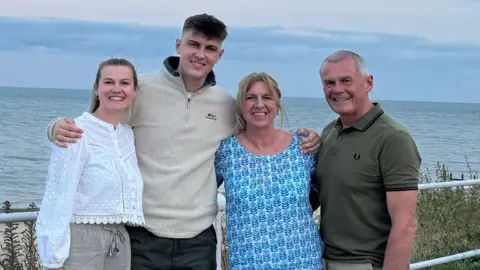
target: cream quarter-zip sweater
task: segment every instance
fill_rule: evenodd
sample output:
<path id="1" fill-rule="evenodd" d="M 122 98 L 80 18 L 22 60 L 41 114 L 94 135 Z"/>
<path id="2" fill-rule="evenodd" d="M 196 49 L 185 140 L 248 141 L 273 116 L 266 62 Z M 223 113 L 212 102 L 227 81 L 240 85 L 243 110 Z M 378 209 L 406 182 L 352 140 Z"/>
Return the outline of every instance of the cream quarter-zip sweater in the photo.
<path id="1" fill-rule="evenodd" d="M 236 129 L 235 118 L 235 99 L 221 87 L 216 84 L 213 70 L 208 76 L 204 87 L 188 97 L 182 78 L 177 70 L 179 57 L 168 57 L 159 72 L 139 77 L 139 89 L 136 99 L 130 108 L 126 122 L 134 129 L 135 144 L 139 166 L 144 181 L 143 206 L 146 229 L 159 237 L 178 238 L 189 238 L 194 237 L 213 224 L 218 210 L 217 203 L 217 185 L 214 164 L 215 154 L 222 140 L 233 135 Z"/>

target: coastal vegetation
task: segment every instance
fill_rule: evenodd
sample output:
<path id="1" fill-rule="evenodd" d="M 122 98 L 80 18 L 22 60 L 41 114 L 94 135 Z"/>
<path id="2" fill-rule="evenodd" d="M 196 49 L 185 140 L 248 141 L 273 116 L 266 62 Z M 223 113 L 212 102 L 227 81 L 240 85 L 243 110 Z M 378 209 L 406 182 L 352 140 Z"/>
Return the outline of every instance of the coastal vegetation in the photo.
<path id="1" fill-rule="evenodd" d="M 480 248 L 480 190 L 480 186 L 424 190 L 419 192 L 417 207 L 418 227 L 412 254 L 412 262 L 417 262 L 468 251 Z M 35 222 L 10 222 L 0 225 L 4 233 L 0 237 L 0 269 L 7 270 L 32 270 L 41 269 L 35 242 Z M 460 181 L 464 179 L 478 179 L 478 173 L 472 169 L 466 159 L 468 171 L 466 175 L 454 176 L 445 165 L 438 163 L 433 173 L 428 170 L 422 172 L 421 183 L 430 183 L 435 179 L 440 182 L 456 180 Z M 450 269 L 467 270 L 480 269 L 480 257 L 471 258 L 432 267 L 424 269 L 435 269 L 443 270 Z M 14 209 L 9 201 L 4 201 L 2 208 L 5 213 L 10 213 L 20 211 L 38 211 L 37 205 L 32 204 L 26 209 Z M 222 251 L 223 258 L 222 263 L 223 269 L 227 269 L 226 264 L 226 254 L 229 250 L 226 246 L 225 228 L 226 224 L 224 217 L 222 221 L 223 243 Z M 319 218 L 318 211 L 313 214 L 318 223 Z"/>
<path id="2" fill-rule="evenodd" d="M 419 193 L 417 207 L 417 216 L 418 222 L 414 248 L 412 254 L 412 261 L 417 262 L 474 250 L 480 248 L 480 184 L 476 186 L 423 190 Z M 461 181 L 464 179 L 478 179 L 478 172 L 473 170 L 466 158 L 466 163 L 468 170 L 468 174 L 460 176 L 460 179 L 454 179 L 446 166 L 442 164 L 438 163 L 434 173 L 435 178 L 428 172 L 423 172 L 421 178 L 423 183 L 431 183 L 432 179 L 437 179 L 441 182 L 456 180 Z M 480 256 L 436 266 L 427 269 L 443 270 L 452 269 L 461 270 L 480 269 Z"/>

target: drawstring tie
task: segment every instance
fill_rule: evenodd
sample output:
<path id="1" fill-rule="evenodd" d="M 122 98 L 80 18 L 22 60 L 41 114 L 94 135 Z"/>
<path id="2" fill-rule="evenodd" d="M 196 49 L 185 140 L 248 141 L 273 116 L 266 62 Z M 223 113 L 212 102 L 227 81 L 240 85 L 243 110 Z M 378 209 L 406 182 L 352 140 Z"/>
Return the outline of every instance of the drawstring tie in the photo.
<path id="1" fill-rule="evenodd" d="M 110 228 L 112 227 L 103 226 L 103 230 L 104 229 L 111 232 L 111 236 L 108 253 L 108 256 L 117 256 L 119 253 L 119 245 L 118 240 L 120 240 L 123 244 L 125 241 L 125 236 L 119 231 L 118 227 Z"/>

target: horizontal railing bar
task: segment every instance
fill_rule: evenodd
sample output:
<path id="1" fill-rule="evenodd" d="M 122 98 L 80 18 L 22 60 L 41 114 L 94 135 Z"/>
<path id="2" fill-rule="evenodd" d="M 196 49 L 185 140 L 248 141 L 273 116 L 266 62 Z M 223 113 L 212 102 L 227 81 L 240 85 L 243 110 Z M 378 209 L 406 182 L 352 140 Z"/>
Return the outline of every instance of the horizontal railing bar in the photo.
<path id="1" fill-rule="evenodd" d="M 0 223 L 15 222 L 34 221 L 36 220 L 38 215 L 38 211 L 36 212 L 22 212 L 5 214 L 5 213 L 0 214 Z"/>
<path id="2" fill-rule="evenodd" d="M 447 181 L 445 182 L 425 183 L 419 184 L 419 189 L 422 190 L 432 189 L 443 188 L 466 186 L 479 185 L 480 183 L 480 179 L 472 179 L 470 180 Z"/>
<path id="3" fill-rule="evenodd" d="M 480 255 L 480 249 L 476 249 L 478 250 L 474 250 L 466 252 L 456 254 L 425 261 L 410 264 L 410 269 L 420 269 L 437 265 L 444 264 L 451 262 L 469 258 L 473 257 L 478 256 Z"/>
<path id="4" fill-rule="evenodd" d="M 39 212 L 38 211 L 35 211 L 31 212 L 21 212 L 11 213 L 5 214 L 7 213 L 1 213 L 0 216 L 0 223 L 13 222 L 17 222 L 34 221 L 36 220 Z M 226 204 L 226 200 L 223 194 L 218 194 L 217 198 L 218 210 L 220 212 L 225 210 Z"/>
<path id="5" fill-rule="evenodd" d="M 455 187 L 463 186 L 480 185 L 480 179 L 473 179 L 471 180 L 465 180 L 453 181 L 430 183 L 425 183 L 419 184 L 419 189 L 422 190 Z M 38 212 L 21 212 L 23 213 L 0 214 L 0 223 L 9 222 L 14 222 L 33 221 L 37 218 Z M 219 211 L 225 210 L 225 204 L 226 204 L 224 195 L 218 193 L 217 200 Z"/>

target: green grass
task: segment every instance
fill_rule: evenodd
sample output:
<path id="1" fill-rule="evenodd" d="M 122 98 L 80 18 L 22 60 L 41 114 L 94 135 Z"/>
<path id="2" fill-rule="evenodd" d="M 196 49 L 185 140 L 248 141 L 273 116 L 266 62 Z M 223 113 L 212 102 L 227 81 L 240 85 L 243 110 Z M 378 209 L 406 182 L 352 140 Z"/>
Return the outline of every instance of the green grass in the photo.
<path id="1" fill-rule="evenodd" d="M 412 262 L 417 262 L 468 251 L 480 248 L 480 185 L 472 188 L 458 188 L 427 190 L 420 191 L 417 205 L 418 227 L 412 254 Z M 19 231 L 18 224 L 14 223 L 6 224 L 7 228 L 4 237 L 4 242 L 0 244 L 0 269 L 7 270 L 32 270 L 41 269 L 35 244 L 35 231 L 34 222 L 26 222 L 24 231 Z M 433 267 L 425 269 L 443 270 L 450 269 L 467 270 L 480 269 L 480 258 L 472 258 Z M 453 177 L 447 167 L 438 163 L 434 173 L 427 171 L 422 173 L 421 182 L 428 183 L 435 179 L 442 181 L 450 181 Z M 7 200 L 2 207 L 6 213 L 16 212 L 39 211 L 33 203 L 28 209 L 13 208 Z M 227 251 L 225 239 L 225 223 L 223 219 L 223 269 L 226 269 L 226 255 Z M 467 161 L 469 172 L 464 179 L 478 179 L 478 174 L 471 169 Z"/>

